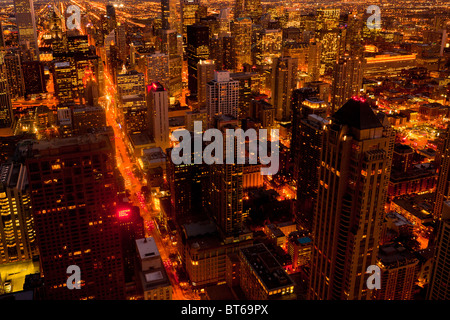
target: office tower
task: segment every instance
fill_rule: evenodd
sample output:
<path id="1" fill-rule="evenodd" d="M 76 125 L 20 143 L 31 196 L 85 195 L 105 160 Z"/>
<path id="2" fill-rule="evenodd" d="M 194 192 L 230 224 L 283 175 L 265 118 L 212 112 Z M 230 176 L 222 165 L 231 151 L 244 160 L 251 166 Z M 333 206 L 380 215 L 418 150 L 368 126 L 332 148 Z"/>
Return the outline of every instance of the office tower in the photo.
<path id="1" fill-rule="evenodd" d="M 187 26 L 192 25 L 198 22 L 199 18 L 197 14 L 197 10 L 198 10 L 200 4 L 200 0 L 182 0 L 181 2 L 182 18 L 182 33 L 185 39 L 187 31 Z"/>
<path id="2" fill-rule="evenodd" d="M 210 166 L 209 180 L 209 207 L 213 217 L 221 233 L 223 238 L 236 237 L 244 230 L 244 224 L 246 216 L 243 210 L 243 164 L 237 164 L 236 157 L 236 153 L 234 151 L 235 159 L 234 164 L 214 164 Z M 223 140 L 223 153 L 225 156 L 227 148 L 231 148 L 231 146 L 227 146 L 227 142 L 225 138 L 226 129 L 238 129 L 237 125 L 229 124 L 225 124 L 221 129 L 224 135 Z M 234 145 L 235 151 L 237 150 L 237 142 L 235 138 Z"/>
<path id="3" fill-rule="evenodd" d="M 235 65 L 235 60 L 233 46 L 234 41 L 232 36 L 230 35 L 228 36 L 224 36 L 222 39 L 222 44 L 223 48 L 222 53 L 222 66 L 219 70 L 233 70 Z"/>
<path id="4" fill-rule="evenodd" d="M 191 164 L 176 164 L 171 161 L 171 156 L 172 148 L 167 150 L 167 155 L 168 153 L 166 168 L 167 174 L 167 180 L 169 184 L 171 196 L 171 206 L 173 214 L 173 218 L 177 221 L 186 221 L 190 218 L 196 215 L 202 214 L 204 210 L 203 206 L 206 200 L 206 195 L 207 193 L 204 187 L 209 175 L 209 168 L 205 163 L 197 164 L 194 163 L 195 152 L 194 147 L 194 139 L 198 139 L 191 133 Z M 197 142 L 199 142 L 203 144 L 202 140 Z"/>
<path id="5" fill-rule="evenodd" d="M 57 139 L 49 141 L 40 141 L 31 147 L 31 157 L 26 160 L 35 227 L 39 248 L 42 273 L 45 279 L 45 287 L 47 298 L 53 300 L 64 299 L 124 299 L 124 285 L 123 266 L 118 219 L 116 210 L 117 192 L 115 173 L 115 155 L 110 140 L 104 135 L 95 136 L 90 134 L 73 138 Z M 68 277 L 67 268 L 72 265 L 80 267 L 81 289 L 68 290 L 66 283 Z"/>
<path id="6" fill-rule="evenodd" d="M 367 103 L 359 100 L 350 99 L 332 116 L 330 125 L 325 128 L 318 178 L 319 183 L 313 225 L 313 243 L 311 263 L 311 271 L 308 298 L 314 300 L 361 300 L 370 299 L 371 292 L 365 284 L 369 275 L 365 273 L 369 265 L 376 264 L 381 226 L 381 222 L 384 218 L 386 180 L 390 180 L 387 168 L 390 163 L 390 145 L 392 137 L 388 135 L 383 125 Z"/>
<path id="7" fill-rule="evenodd" d="M 127 134 L 140 133 L 148 131 L 151 127 L 149 121 L 149 114 L 146 101 L 145 94 L 135 94 L 131 95 L 122 96 L 119 106 L 119 116 L 121 124 L 124 130 Z"/>
<path id="8" fill-rule="evenodd" d="M 0 22 L 0 50 L 3 50 L 5 47 L 5 43 L 3 31 L 3 26 L 1 20 Z"/>
<path id="9" fill-rule="evenodd" d="M 450 297 L 450 273 L 448 272 L 449 266 L 450 238 L 450 202 L 446 200 L 441 204 L 442 210 L 439 216 L 438 227 L 438 234 L 436 240 L 436 246 L 434 254 L 434 262 L 427 294 L 427 299 L 432 300 L 448 300 Z"/>
<path id="10" fill-rule="evenodd" d="M 295 299 L 294 290 L 295 283 L 282 267 L 278 261 L 262 242 L 254 245 L 239 249 L 239 259 L 240 269 L 239 267 L 240 286 L 247 300 L 262 300 Z"/>
<path id="11" fill-rule="evenodd" d="M 234 15 L 235 19 L 238 18 L 248 17 L 252 19 L 253 22 L 257 22 L 260 17 L 261 17 L 262 13 L 262 7 L 261 0 L 237 0 L 235 3 L 234 11 Z"/>
<path id="12" fill-rule="evenodd" d="M 167 90 L 158 82 L 153 82 L 152 84 L 147 86 L 147 98 L 148 108 L 150 115 L 150 122 L 151 130 L 156 146 L 162 148 L 160 149 L 165 150 L 169 147 L 170 143 L 169 133 L 170 135 L 169 126 L 168 112 L 169 104 L 169 99 Z"/>
<path id="13" fill-rule="evenodd" d="M 2 52 L 0 52 L 0 129 L 7 128 L 11 128 L 13 124 L 13 114 L 11 98 L 9 91 L 9 87 L 7 78 L 6 67 L 4 61 L 4 56 Z"/>
<path id="14" fill-rule="evenodd" d="M 147 73 L 146 83 L 158 82 L 166 88 L 169 84 L 170 75 L 169 74 L 169 55 L 163 53 L 157 52 L 147 56 L 146 75 Z"/>
<path id="15" fill-rule="evenodd" d="M 106 116 L 105 109 L 100 106 L 75 106 L 72 111 L 72 120 L 73 130 L 74 134 L 83 134 L 87 133 L 94 128 L 98 128 L 103 127 L 107 125 L 106 120 Z"/>
<path id="16" fill-rule="evenodd" d="M 198 92 L 197 99 L 199 108 L 202 108 L 206 106 L 207 87 L 207 83 L 213 80 L 214 78 L 215 66 L 215 62 L 212 60 L 202 60 L 198 62 L 197 69 L 197 77 L 198 85 L 197 83 Z"/>
<path id="17" fill-rule="evenodd" d="M 44 67 L 40 62 L 36 61 L 22 61 L 22 67 L 23 77 L 25 84 L 25 94 L 27 95 L 32 94 L 36 94 L 46 92 L 46 87 L 44 75 Z"/>
<path id="18" fill-rule="evenodd" d="M 449 176 L 450 162 L 450 127 L 448 127 L 445 133 L 444 137 L 445 137 L 441 143 L 439 150 L 439 155 L 436 156 L 436 161 L 440 164 L 438 168 L 438 178 L 435 191 L 435 196 L 433 214 L 433 218 L 437 220 L 440 219 L 443 211 L 443 206 L 446 201 L 450 200 Z"/>
<path id="19" fill-rule="evenodd" d="M 250 111 L 250 107 L 252 99 L 253 98 L 252 93 L 257 91 L 257 84 L 260 78 L 259 74 L 255 72 L 241 72 L 237 73 L 231 73 L 230 78 L 239 82 L 239 105 L 238 118 L 243 119 L 249 116 Z"/>
<path id="20" fill-rule="evenodd" d="M 359 97 L 362 84 L 364 65 L 364 60 L 363 58 L 346 55 L 338 60 L 335 64 L 333 72 L 333 79 L 331 95 L 331 108 L 332 114 L 341 106 L 349 99 L 353 97 Z"/>
<path id="21" fill-rule="evenodd" d="M 302 103 L 302 112 L 292 129 L 292 142 L 291 149 L 294 162 L 294 178 L 297 182 L 297 200 L 296 221 L 298 228 L 312 232 L 314 210 L 317 201 L 318 183 L 317 177 L 320 164 L 320 154 L 322 147 L 322 142 L 324 131 L 324 126 L 329 123 L 325 118 L 327 106 L 324 102 L 313 96 L 311 97 L 305 97 Z"/>
<path id="22" fill-rule="evenodd" d="M 339 57 L 339 48 L 341 41 L 343 31 L 337 28 L 329 30 L 324 29 L 318 32 L 317 33 L 318 42 L 320 42 L 320 51 L 321 69 L 320 74 L 328 74 L 332 73 L 336 61 Z"/>
<path id="23" fill-rule="evenodd" d="M 197 96 L 197 65 L 200 60 L 205 60 L 209 59 L 209 27 L 199 24 L 195 24 L 193 25 L 187 26 L 187 47 L 186 51 L 188 63 L 188 88 L 192 96 Z"/>
<path id="24" fill-rule="evenodd" d="M 321 53 L 321 46 L 320 42 L 316 41 L 309 43 L 308 64 L 308 73 L 310 76 L 311 81 L 318 81 L 319 79 L 320 73 L 321 59 L 320 61 Z"/>
<path id="25" fill-rule="evenodd" d="M 117 75 L 117 83 L 118 81 L 117 90 L 120 98 L 127 95 L 145 95 L 145 77 L 143 73 L 140 73 L 135 70 L 130 70 L 125 73 Z"/>
<path id="26" fill-rule="evenodd" d="M 219 37 L 220 37 L 231 32 L 230 26 L 231 20 L 230 18 L 231 10 L 230 8 L 221 8 L 220 11 L 218 18 L 217 18 L 219 26 L 218 29 L 218 33 Z"/>
<path id="27" fill-rule="evenodd" d="M 6 74 L 10 91 L 11 98 L 17 98 L 24 97 L 25 93 L 25 85 L 24 81 L 22 68 L 20 54 L 16 53 L 9 53 L 4 56 L 4 61 L 6 69 Z"/>
<path id="28" fill-rule="evenodd" d="M 230 78 L 230 73 L 227 71 L 216 71 L 214 74 L 214 80 L 210 81 L 207 85 L 206 105 L 208 114 L 209 121 L 211 122 L 214 116 L 219 115 L 230 115 L 236 118 L 238 117 L 239 99 L 239 82 Z"/>
<path id="29" fill-rule="evenodd" d="M 117 25 L 117 22 L 115 9 L 114 5 L 110 4 L 107 4 L 106 7 L 106 16 L 105 14 L 107 29 L 108 33 L 116 29 Z"/>
<path id="30" fill-rule="evenodd" d="M 411 251 L 399 243 L 393 243 L 381 246 L 380 246 L 377 265 L 380 267 L 381 275 L 381 288 L 378 290 L 373 290 L 373 299 L 378 300 L 413 300 L 414 288 L 416 280 L 416 275 L 418 268 L 419 261 Z"/>
<path id="31" fill-rule="evenodd" d="M 250 18 L 237 18 L 231 24 L 231 35 L 233 39 L 233 56 L 235 64 L 233 68 L 236 72 L 244 71 L 243 70 L 245 64 L 251 65 L 252 63 L 251 53 L 252 39 L 252 22 Z"/>
<path id="32" fill-rule="evenodd" d="M 175 0 L 162 0 L 161 2 L 162 24 L 162 29 L 167 30 L 176 30 L 176 32 L 181 33 L 181 30 L 179 30 L 179 13 L 177 10 L 177 5 Z"/>
<path id="33" fill-rule="evenodd" d="M 127 42 L 127 38 L 126 27 L 124 24 L 118 23 L 116 29 L 116 43 L 118 48 L 119 54 L 119 58 L 122 63 L 122 64 L 126 64 L 128 55 L 129 48 Z"/>
<path id="34" fill-rule="evenodd" d="M 2 223 L 0 226 L 0 233 L 2 236 L 0 239 L 0 265 L 13 262 L 31 260 L 37 253 L 37 248 L 32 213 L 26 168 L 25 166 L 19 163 L 4 164 L 0 168 L 0 196 Z"/>
<path id="35" fill-rule="evenodd" d="M 160 51 L 168 56 L 168 75 L 169 79 L 167 84 L 161 83 L 168 89 L 170 102 L 171 105 L 175 104 L 176 102 L 180 100 L 182 93 L 182 43 L 179 42 L 179 36 L 175 30 L 171 30 L 159 29 L 160 37 L 160 41 L 158 42 Z"/>
<path id="36" fill-rule="evenodd" d="M 69 103 L 74 101 L 75 95 L 74 89 L 72 84 L 73 72 L 72 67 L 70 62 L 54 62 L 54 72 L 55 94 L 60 103 Z"/>
<path id="37" fill-rule="evenodd" d="M 283 52 L 282 33 L 282 29 L 263 29 L 259 30 L 255 30 L 254 34 L 255 40 L 255 47 L 253 51 L 253 62 L 258 66 L 262 66 L 264 69 L 272 67 L 270 65 L 273 59 L 281 56 L 282 54 L 288 56 L 290 55 Z"/>
<path id="38" fill-rule="evenodd" d="M 271 102 L 276 110 L 276 121 L 290 121 L 292 113 L 291 106 L 291 98 L 293 90 L 297 88 L 297 83 L 298 61 L 290 57 L 280 57 L 273 60 L 271 76 L 271 93 L 272 91 Z"/>
<path id="39" fill-rule="evenodd" d="M 330 30 L 335 28 L 338 27 L 339 23 L 340 13 L 340 9 L 325 9 L 321 8 L 316 10 L 316 30 Z"/>
<path id="40" fill-rule="evenodd" d="M 25 45 L 29 47 L 32 54 L 32 60 L 39 60 L 39 52 L 37 40 L 36 24 L 35 19 L 35 14 L 34 9 L 33 0 L 14 0 L 14 8 L 17 26 L 18 31 L 19 35 L 19 44 Z"/>
<path id="41" fill-rule="evenodd" d="M 124 275 L 125 283 L 129 283 L 133 281 L 135 274 L 136 246 L 136 239 L 142 239 L 145 235 L 143 218 L 140 215 L 139 207 L 131 205 L 127 203 L 118 203 L 117 212 L 119 224 L 124 266 Z"/>

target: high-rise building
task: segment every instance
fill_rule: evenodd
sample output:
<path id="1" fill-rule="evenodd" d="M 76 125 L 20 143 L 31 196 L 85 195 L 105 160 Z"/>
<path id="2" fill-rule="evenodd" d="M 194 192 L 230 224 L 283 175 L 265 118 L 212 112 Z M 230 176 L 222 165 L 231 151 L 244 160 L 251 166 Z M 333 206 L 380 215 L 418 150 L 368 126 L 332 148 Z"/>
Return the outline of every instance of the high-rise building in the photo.
<path id="1" fill-rule="evenodd" d="M 169 71 L 169 55 L 163 53 L 157 52 L 147 56 L 146 75 L 147 73 L 146 83 L 158 82 L 166 88 L 168 87 L 169 83 L 170 76 Z"/>
<path id="2" fill-rule="evenodd" d="M 439 152 L 439 159 L 436 160 L 439 161 L 440 165 L 438 169 L 438 178 L 436 187 L 435 192 L 435 199 L 434 204 L 433 215 L 434 219 L 439 219 L 441 218 L 444 202 L 450 200 L 450 188 L 449 182 L 450 178 L 449 174 L 450 170 L 450 127 L 449 127 L 441 144 Z"/>
<path id="3" fill-rule="evenodd" d="M 202 60 L 198 62 L 197 69 L 197 82 L 198 80 L 197 86 L 198 90 L 197 99 L 199 108 L 202 108 L 206 106 L 207 87 L 207 83 L 213 80 L 214 78 L 215 66 L 215 62 L 212 60 Z"/>
<path id="4" fill-rule="evenodd" d="M 181 30 L 177 30 L 179 29 L 179 23 L 180 15 L 177 9 L 177 4 L 175 0 L 162 0 L 161 2 L 162 24 L 162 29 L 168 30 L 172 29 L 177 31 L 177 32 L 181 33 Z"/>
<path id="5" fill-rule="evenodd" d="M 234 13 L 234 17 L 237 18 L 247 17 L 251 18 L 253 22 L 255 22 L 261 17 L 262 13 L 262 7 L 261 0 L 238 0 L 235 2 Z"/>
<path id="6" fill-rule="evenodd" d="M 233 237 L 237 237 L 244 229 L 244 225 L 246 217 L 243 208 L 243 164 L 237 164 L 236 158 L 233 164 L 214 164 L 210 166 L 209 180 L 209 204 L 212 215 L 221 233 L 224 238 Z M 238 129 L 237 125 L 229 124 L 225 124 L 221 129 L 225 136 L 226 129 Z M 224 155 L 228 147 L 224 135 L 223 150 Z M 237 149 L 237 144 L 234 140 L 234 148 Z"/>
<path id="7" fill-rule="evenodd" d="M 192 25 L 198 22 L 199 18 L 197 13 L 198 7 L 199 9 L 200 1 L 198 0 L 183 0 L 181 1 L 182 19 L 182 33 L 185 39 L 187 31 L 187 26 Z"/>
<path id="8" fill-rule="evenodd" d="M 117 75 L 117 83 L 118 81 L 117 90 L 120 98 L 127 95 L 145 95 L 145 77 L 143 73 L 140 73 L 135 70 L 130 70 L 125 73 Z"/>
<path id="9" fill-rule="evenodd" d="M 213 117 L 217 115 L 230 115 L 236 118 L 238 117 L 239 103 L 239 82 L 230 78 L 230 73 L 227 71 L 216 71 L 214 74 L 214 80 L 210 81 L 207 85 L 206 105 L 208 114 L 209 121 L 212 121 Z"/>
<path id="10" fill-rule="evenodd" d="M 450 267 L 450 261 L 449 257 L 450 251 L 450 201 L 447 200 L 441 205 L 442 209 L 439 220 L 438 233 L 436 240 L 436 246 L 434 256 L 434 262 L 428 289 L 427 296 L 428 300 L 448 300 L 450 297 L 450 274 L 448 270 Z"/>
<path id="11" fill-rule="evenodd" d="M 22 68 L 20 54 L 16 53 L 9 53 L 4 56 L 4 62 L 6 67 L 6 71 L 11 98 L 17 98 L 24 97 L 25 93 L 25 85 L 23 77 L 23 73 Z"/>
<path id="12" fill-rule="evenodd" d="M 297 78 L 298 66 L 297 68 L 298 61 L 290 57 L 280 57 L 273 60 L 271 77 L 272 75 L 271 88 L 271 101 L 276 110 L 276 120 L 281 121 L 289 121 L 292 115 L 291 104 L 292 91 L 297 88 Z"/>
<path id="13" fill-rule="evenodd" d="M 14 0 L 14 8 L 16 20 L 19 36 L 19 44 L 23 44 L 29 47 L 32 54 L 32 60 L 39 60 L 39 51 L 38 47 L 35 17 L 34 7 L 33 0 Z"/>
<path id="14" fill-rule="evenodd" d="M 73 84 L 73 70 L 70 62 L 54 62 L 54 74 L 55 94 L 60 103 L 69 103 L 74 101 L 75 97 L 74 89 Z"/>
<path id="15" fill-rule="evenodd" d="M 353 97 L 359 97 L 362 84 L 364 65 L 364 58 L 346 55 L 339 59 L 335 64 L 333 72 L 333 79 L 331 95 L 331 108 L 332 114 L 341 106 L 349 99 Z"/>
<path id="16" fill-rule="evenodd" d="M 127 203 L 118 203 L 117 212 L 119 223 L 123 257 L 125 283 L 133 282 L 135 273 L 136 247 L 136 239 L 142 239 L 145 235 L 143 218 L 140 215 L 139 207 L 131 205 Z"/>
<path id="17" fill-rule="evenodd" d="M 390 180 L 387 168 L 391 163 L 390 146 L 392 138 L 366 101 L 350 99 L 332 116 L 331 123 L 325 127 L 318 179 L 319 183 L 313 225 L 313 243 L 308 298 L 315 300 L 359 300 L 370 299 L 371 292 L 366 285 L 368 275 L 366 271 L 369 266 L 376 264 L 381 226 L 384 216 L 384 208 L 386 200 L 386 180 Z"/>
<path id="18" fill-rule="evenodd" d="M 335 28 L 338 27 L 339 23 L 340 13 L 340 9 L 336 9 L 330 8 L 326 9 L 322 8 L 318 8 L 316 12 L 316 30 L 330 30 Z"/>
<path id="19" fill-rule="evenodd" d="M 20 261 L 31 260 L 37 253 L 37 246 L 35 236 L 34 225 L 32 213 L 30 196 L 28 188 L 28 181 L 26 167 L 19 163 L 4 164 L 0 168 L 0 202 L 1 214 L 3 222 L 0 226 L 0 233 L 2 237 L 0 240 L 0 264 L 9 263 Z"/>
<path id="20" fill-rule="evenodd" d="M 0 22 L 0 50 L 3 50 L 5 46 L 5 43 L 3 31 L 3 26 L 1 20 Z"/>
<path id="21" fill-rule="evenodd" d="M 145 94 L 139 95 L 130 95 L 122 96 L 119 106 L 119 116 L 120 120 L 125 132 L 129 134 L 147 132 L 150 128 L 148 107 L 146 101 Z"/>
<path id="22" fill-rule="evenodd" d="M 106 12 L 105 19 L 106 17 L 106 22 L 108 33 L 117 28 L 117 21 L 115 8 L 113 4 L 107 4 L 106 7 Z"/>
<path id="23" fill-rule="evenodd" d="M 31 155 L 27 160 L 27 166 L 35 227 L 39 247 L 41 270 L 45 280 L 45 288 L 48 299 L 124 299 L 124 280 L 122 255 L 118 220 L 116 208 L 117 198 L 117 190 L 115 174 L 115 159 L 114 150 L 108 137 L 101 135 L 97 136 L 90 134 L 73 138 L 57 139 L 33 144 L 30 151 Z M 80 268 L 81 289 L 68 290 L 66 284 L 68 276 L 67 269 L 74 264 Z"/>
<path id="24" fill-rule="evenodd" d="M 147 86 L 147 99 L 148 107 L 150 115 L 150 122 L 151 130 L 156 146 L 162 148 L 160 149 L 165 150 L 170 146 L 169 129 L 169 119 L 168 117 L 169 101 L 168 93 L 164 86 L 158 82 L 153 82 L 152 84 Z"/>
<path id="25" fill-rule="evenodd" d="M 25 84 L 25 95 L 33 94 L 37 94 L 41 93 L 46 92 L 46 88 L 44 74 L 44 69 L 43 64 L 37 61 L 23 61 L 22 64 L 23 77 Z"/>
<path id="26" fill-rule="evenodd" d="M 252 99 L 252 93 L 256 91 L 257 84 L 259 80 L 259 74 L 255 72 L 240 72 L 238 73 L 231 73 L 230 78 L 239 82 L 239 105 L 238 118 L 243 119 L 249 116 L 250 111 L 250 107 Z"/>
<path id="27" fill-rule="evenodd" d="M 373 298 L 377 300 L 413 300 L 414 288 L 419 261 L 415 256 L 414 253 L 407 249 L 399 243 L 394 243 L 381 246 L 379 251 L 377 264 L 380 268 L 381 283 L 380 284 L 381 288 L 377 290 L 373 290 Z"/>
<path id="28" fill-rule="evenodd" d="M 4 56 L 2 52 L 0 52 L 0 128 L 11 128 L 13 124 L 13 115 L 11 97 L 9 92 L 9 88 L 7 76 L 6 67 L 3 58 Z"/>
<path id="29" fill-rule="evenodd" d="M 320 42 L 314 41 L 309 44 L 308 63 L 308 74 L 310 75 L 311 81 L 317 81 L 319 80 L 320 72 L 320 68 L 321 62 L 320 64 L 321 50 L 321 46 Z"/>
<path id="30" fill-rule="evenodd" d="M 209 27 L 199 24 L 195 24 L 193 25 L 187 26 L 187 47 L 186 51 L 188 63 L 188 88 L 191 95 L 196 96 L 197 94 L 197 65 L 200 60 L 205 60 L 209 59 Z"/>
<path id="31" fill-rule="evenodd" d="M 298 227 L 304 230 L 312 231 L 313 217 L 315 206 L 317 201 L 318 183 L 317 177 L 320 164 L 320 154 L 322 147 L 324 128 L 328 123 L 325 117 L 327 106 L 324 102 L 314 97 L 307 97 L 302 103 L 302 116 L 293 128 L 292 135 L 293 133 L 291 151 L 295 150 L 295 157 L 293 154 L 294 164 L 294 177 L 297 181 L 297 205 L 296 220 Z M 294 132 L 296 133 L 294 140 Z"/>
<path id="32" fill-rule="evenodd" d="M 252 22 L 250 18 L 244 17 L 235 19 L 231 24 L 231 35 L 233 39 L 233 50 L 234 64 L 233 70 L 237 72 L 242 72 L 245 64 L 251 65 L 252 63 L 251 49 L 252 45 Z"/>

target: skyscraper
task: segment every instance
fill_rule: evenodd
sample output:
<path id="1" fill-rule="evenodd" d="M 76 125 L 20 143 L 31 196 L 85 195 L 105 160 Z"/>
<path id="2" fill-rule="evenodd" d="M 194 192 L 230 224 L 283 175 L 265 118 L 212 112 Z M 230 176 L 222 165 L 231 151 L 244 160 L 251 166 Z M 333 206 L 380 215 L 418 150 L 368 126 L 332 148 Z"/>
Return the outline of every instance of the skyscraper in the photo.
<path id="1" fill-rule="evenodd" d="M 118 219 L 116 210 L 117 192 L 115 173 L 115 154 L 108 136 L 83 135 L 75 138 L 56 139 L 49 141 L 41 141 L 31 146 L 31 157 L 26 160 L 35 226 L 39 249 L 42 272 L 45 278 L 45 288 L 48 299 L 124 299 L 124 276 Z M 65 286 L 68 277 L 67 268 L 72 265 L 80 267 L 81 290 L 70 290 Z"/>
<path id="2" fill-rule="evenodd" d="M 8 82 L 11 98 L 15 98 L 24 97 L 25 93 L 25 87 L 21 62 L 20 54 L 16 53 L 9 53 L 4 56 L 4 63 L 5 63 Z"/>
<path id="3" fill-rule="evenodd" d="M 32 53 L 33 60 L 39 60 L 39 51 L 38 47 L 35 17 L 34 7 L 33 0 L 15 0 L 14 5 L 16 20 L 19 36 L 19 43 L 21 44 L 28 45 Z"/>
<path id="4" fill-rule="evenodd" d="M 438 232 L 434 257 L 434 263 L 427 294 L 427 298 L 431 300 L 448 300 L 450 297 L 450 274 L 448 270 L 450 266 L 450 261 L 449 257 L 450 251 L 450 201 L 445 201 L 442 205 L 442 210 L 439 221 Z"/>
<path id="5" fill-rule="evenodd" d="M 187 26 L 187 47 L 186 51 L 188 63 L 188 88 L 191 95 L 196 96 L 197 94 L 197 65 L 200 60 L 205 60 L 209 59 L 209 27 L 199 24 L 195 24 L 193 25 Z"/>
<path id="6" fill-rule="evenodd" d="M 147 73 L 146 78 L 146 83 L 158 82 L 166 88 L 169 84 L 170 75 L 169 72 L 169 55 L 159 52 L 155 53 L 147 56 L 146 73 Z"/>
<path id="7" fill-rule="evenodd" d="M 291 104 L 292 91 L 297 88 L 297 84 L 298 60 L 290 57 L 280 57 L 273 60 L 271 76 L 271 90 L 272 94 L 271 101 L 276 110 L 275 118 L 279 121 L 289 121 L 292 115 Z"/>
<path id="8" fill-rule="evenodd" d="M 54 71 L 55 93 L 60 103 L 68 103 L 73 102 L 75 98 L 75 94 L 72 80 L 73 76 L 73 70 L 70 62 L 54 62 Z"/>
<path id="9" fill-rule="evenodd" d="M 390 163 L 390 145 L 392 140 L 378 118 L 366 102 L 350 99 L 332 116 L 331 123 L 325 129 L 319 169 L 317 201 L 313 225 L 313 243 L 311 263 L 311 271 L 308 298 L 316 300 L 326 299 L 356 300 L 370 299 L 371 291 L 366 287 L 367 267 L 376 263 L 381 225 L 384 215 L 384 207 L 386 199 L 385 182 L 390 177 L 387 168 Z"/>
<path id="10" fill-rule="evenodd" d="M 356 56 L 344 55 L 335 64 L 333 72 L 333 79 L 331 95 L 331 104 L 332 112 L 336 111 L 341 106 L 349 99 L 353 97 L 359 97 L 362 84 L 364 65 L 364 59 Z"/>
<path id="11" fill-rule="evenodd" d="M 235 19 L 238 18 L 248 17 L 252 19 L 254 23 L 255 22 L 261 17 L 262 13 L 262 7 L 261 0 L 237 0 L 236 2 L 235 0 L 234 15 Z"/>
<path id="12" fill-rule="evenodd" d="M 214 74 L 214 80 L 210 81 L 207 85 L 206 105 L 209 121 L 211 121 L 215 115 L 230 115 L 236 118 L 238 117 L 239 105 L 239 81 L 231 79 L 229 71 L 216 71 Z"/>
<path id="13" fill-rule="evenodd" d="M 198 104 L 200 108 L 206 106 L 207 86 L 208 82 L 214 79 L 215 65 L 214 60 L 202 60 L 198 62 L 197 69 L 197 77 L 198 85 L 197 83 L 198 93 Z"/>
<path id="14" fill-rule="evenodd" d="M 154 82 L 147 86 L 147 100 L 150 117 L 150 125 L 153 136 L 156 146 L 162 148 L 160 149 L 165 150 L 170 146 L 169 129 L 169 121 L 168 117 L 169 101 L 168 93 L 164 86 L 158 82 Z"/>
<path id="15" fill-rule="evenodd" d="M 120 98 L 127 95 L 145 95 L 145 77 L 143 73 L 140 73 L 135 70 L 130 70 L 126 72 L 128 73 L 119 74 L 117 78 L 118 83 L 117 90 Z"/>
<path id="16" fill-rule="evenodd" d="M 11 128 L 13 121 L 13 115 L 11 97 L 9 92 L 9 88 L 6 69 L 6 66 L 4 62 L 4 56 L 3 52 L 0 52 L 0 128 Z"/>
<path id="17" fill-rule="evenodd" d="M 224 238 L 232 237 L 236 237 L 243 231 L 244 227 L 245 215 L 243 209 L 243 164 L 237 164 L 235 159 L 234 164 L 214 164 L 210 166 L 210 171 L 209 175 L 210 183 L 208 191 L 209 193 L 209 202 L 212 215 Z M 227 124 L 221 128 L 224 135 L 225 135 L 226 129 L 238 129 L 237 125 Z M 223 141 L 223 154 L 226 154 L 226 150 L 232 146 L 227 146 L 226 140 L 224 136 Z M 236 139 L 233 143 L 236 151 L 237 146 Z"/>
<path id="18" fill-rule="evenodd" d="M 243 18 L 238 18 L 232 22 L 231 27 L 231 35 L 233 39 L 233 59 L 234 65 L 233 69 L 237 72 L 243 71 L 244 64 L 252 65 L 251 51 L 252 43 L 252 22 L 250 18 L 245 17 Z"/>
<path id="19" fill-rule="evenodd" d="M 181 33 L 181 30 L 179 30 L 179 23 L 180 15 L 177 9 L 177 5 L 175 0 L 162 0 L 161 2 L 162 24 L 162 29 L 167 30 L 173 29 L 180 33 Z"/>
<path id="20" fill-rule="evenodd" d="M 321 46 L 320 42 L 316 41 L 309 43 L 308 64 L 308 74 L 310 75 L 311 81 L 317 81 L 319 80 L 320 72 L 320 66 Z"/>
<path id="21" fill-rule="evenodd" d="M 0 264 L 20 261 L 31 260 L 37 252 L 37 247 L 32 213 L 30 196 L 28 188 L 28 181 L 26 167 L 19 163 L 4 164 L 0 168 L 0 202 L 1 214 L 3 223 L 0 226 L 0 233 L 2 236 L 0 242 Z"/>
<path id="22" fill-rule="evenodd" d="M 441 218 L 444 202 L 450 200 L 450 186 L 449 184 L 450 178 L 449 174 L 450 170 L 450 128 L 448 126 L 444 141 L 442 143 L 439 152 L 440 158 L 436 159 L 441 163 L 438 169 L 439 174 L 435 191 L 435 197 L 433 215 L 434 219 L 439 219 Z"/>

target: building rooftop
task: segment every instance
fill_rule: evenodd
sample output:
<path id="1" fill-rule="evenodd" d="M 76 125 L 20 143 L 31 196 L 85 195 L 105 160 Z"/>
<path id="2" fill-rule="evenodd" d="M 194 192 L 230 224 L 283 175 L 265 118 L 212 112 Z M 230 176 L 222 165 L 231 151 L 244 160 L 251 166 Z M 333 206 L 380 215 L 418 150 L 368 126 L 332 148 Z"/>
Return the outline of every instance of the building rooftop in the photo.
<path id="1" fill-rule="evenodd" d="M 295 285 L 294 283 L 272 254 L 263 243 L 258 244 L 240 249 L 242 255 L 248 263 L 256 276 L 261 280 L 261 284 L 269 291 L 279 288 L 282 288 Z"/>
<path id="2" fill-rule="evenodd" d="M 352 98 L 347 101 L 341 108 L 337 110 L 333 116 L 334 119 L 343 124 L 346 124 L 357 129 L 362 130 L 383 127 L 380 121 L 367 102 L 358 100 Z"/>
<path id="3" fill-rule="evenodd" d="M 139 257 L 143 260 L 147 258 L 159 257 L 160 255 L 154 239 L 151 237 L 146 237 L 148 238 L 137 239 L 135 240 L 138 251 Z"/>

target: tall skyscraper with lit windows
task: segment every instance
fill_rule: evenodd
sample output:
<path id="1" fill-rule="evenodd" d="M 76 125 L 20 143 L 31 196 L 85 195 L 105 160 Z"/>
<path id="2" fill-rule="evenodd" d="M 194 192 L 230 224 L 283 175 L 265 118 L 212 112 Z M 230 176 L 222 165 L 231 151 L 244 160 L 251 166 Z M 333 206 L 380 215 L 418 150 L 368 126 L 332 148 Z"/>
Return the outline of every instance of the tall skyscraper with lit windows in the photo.
<path id="1" fill-rule="evenodd" d="M 0 128 L 11 128 L 13 121 L 13 115 L 11 97 L 9 91 L 9 87 L 7 77 L 6 66 L 4 62 L 4 53 L 0 51 Z"/>
<path id="2" fill-rule="evenodd" d="M 392 137 L 390 131 L 385 128 L 366 101 L 350 99 L 332 116 L 330 125 L 325 126 L 323 144 L 318 172 L 318 189 L 313 224 L 313 243 L 311 261 L 311 271 L 308 298 L 314 300 L 361 300 L 370 299 L 371 291 L 366 286 L 368 266 L 376 264 L 381 226 L 384 216 L 384 208 L 386 200 L 386 181 L 390 177 L 388 167 L 391 162 L 391 148 Z"/>
<path id="3" fill-rule="evenodd" d="M 108 137 L 101 135 L 97 136 L 90 134 L 73 138 L 57 139 L 35 143 L 30 148 L 30 155 L 26 163 L 41 265 L 41 270 L 45 280 L 45 289 L 47 298 L 52 300 L 107 299 L 124 299 L 124 277 L 120 233 L 117 208 L 117 190 L 115 172 L 115 152 Z M 81 289 L 70 290 L 65 286 L 68 278 L 67 268 L 72 265 L 80 267 Z"/>
<path id="4" fill-rule="evenodd" d="M 236 118 L 238 117 L 239 105 L 239 81 L 231 79 L 229 71 L 216 71 L 214 74 L 214 80 L 208 82 L 206 92 L 206 104 L 209 121 L 212 121 L 213 117 L 217 115 L 230 115 Z"/>
<path id="5" fill-rule="evenodd" d="M 168 108 L 169 110 L 169 98 L 168 93 L 164 86 L 158 82 L 154 82 L 147 86 L 147 99 L 148 107 L 150 118 L 150 124 L 151 130 L 156 146 L 161 148 L 162 150 L 166 150 L 170 146 Z"/>
<path id="6" fill-rule="evenodd" d="M 22 44 L 28 45 L 32 53 L 33 60 L 39 60 L 39 52 L 37 40 L 36 24 L 35 19 L 35 14 L 33 0 L 14 0 L 14 9 L 16 20 L 19 36 L 19 43 Z"/>

